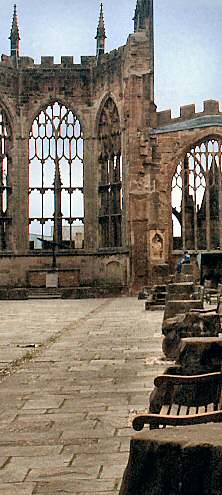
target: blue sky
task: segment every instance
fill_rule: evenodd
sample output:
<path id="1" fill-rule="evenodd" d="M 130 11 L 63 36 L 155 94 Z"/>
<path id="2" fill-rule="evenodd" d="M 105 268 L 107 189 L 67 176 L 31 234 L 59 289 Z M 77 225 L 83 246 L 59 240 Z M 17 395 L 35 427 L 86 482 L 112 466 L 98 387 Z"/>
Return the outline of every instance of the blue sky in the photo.
<path id="1" fill-rule="evenodd" d="M 196 103 L 198 111 L 202 109 L 202 100 L 211 98 L 221 100 L 222 90 L 222 66 L 221 62 L 222 52 L 222 0 L 154 0 L 155 6 L 155 99 L 158 109 L 172 108 L 174 116 L 178 114 L 180 105 Z M 54 55 L 55 61 L 59 63 L 61 55 L 73 55 L 78 63 L 80 55 L 90 55 L 95 54 L 95 38 L 99 10 L 100 0 L 18 0 L 17 4 L 18 8 L 21 42 L 21 54 L 32 56 L 38 64 L 42 55 Z M 125 43 L 129 33 L 133 31 L 133 24 L 132 19 L 135 7 L 136 0 L 104 0 L 104 9 L 107 34 L 107 47 L 108 51 Z M 0 52 L 9 54 L 9 43 L 8 38 L 10 30 L 13 8 L 13 2 L 6 0 L 0 0 L 1 13 L 0 28 Z"/>

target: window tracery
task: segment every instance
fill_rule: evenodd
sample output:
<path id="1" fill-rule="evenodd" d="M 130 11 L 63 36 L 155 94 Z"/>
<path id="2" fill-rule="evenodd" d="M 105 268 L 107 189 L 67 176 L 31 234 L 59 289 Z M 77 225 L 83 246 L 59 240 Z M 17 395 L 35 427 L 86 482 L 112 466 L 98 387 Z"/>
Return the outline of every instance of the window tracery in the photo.
<path id="1" fill-rule="evenodd" d="M 11 131 L 5 111 L 0 107 L 0 250 L 6 250 L 9 246 L 8 231 L 8 227 L 12 220 L 9 213 L 9 208 L 11 188 L 10 182 L 11 164 Z"/>
<path id="2" fill-rule="evenodd" d="M 99 123 L 99 137 L 100 153 L 99 157 L 100 171 L 100 182 L 99 186 L 100 208 L 99 220 L 100 228 L 100 243 L 102 247 L 120 247 L 122 244 L 122 211 L 123 207 L 122 194 L 122 166 L 121 143 L 121 137 L 120 122 L 117 108 L 113 100 L 109 97 L 106 101 L 101 112 Z"/>
<path id="3" fill-rule="evenodd" d="M 179 249 L 207 250 L 220 248 L 222 244 L 221 216 L 222 200 L 222 183 L 221 179 L 222 169 L 222 141 L 217 138 L 210 138 L 200 142 L 191 148 L 187 153 L 183 161 L 179 162 L 172 181 L 172 210 L 173 232 L 173 249 Z"/>
<path id="4" fill-rule="evenodd" d="M 60 103 L 56 102 L 40 112 L 33 122 L 30 134 L 29 145 L 29 211 L 30 239 L 36 248 L 44 247 L 44 243 L 38 242 L 38 235 L 43 240 L 52 240 L 59 245 L 74 248 L 83 247 L 84 237 L 84 200 L 83 177 L 83 134 L 80 122 L 71 110 Z"/>

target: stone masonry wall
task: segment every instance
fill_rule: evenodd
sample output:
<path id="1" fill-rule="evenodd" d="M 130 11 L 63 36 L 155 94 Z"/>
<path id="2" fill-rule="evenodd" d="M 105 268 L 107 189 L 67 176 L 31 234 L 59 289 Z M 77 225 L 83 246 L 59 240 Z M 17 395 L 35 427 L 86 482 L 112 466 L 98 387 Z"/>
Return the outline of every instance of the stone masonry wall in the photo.
<path id="1" fill-rule="evenodd" d="M 84 135 L 84 174 L 85 228 L 84 252 L 63 254 L 57 258 L 62 268 L 80 267 L 81 276 L 80 283 L 106 283 L 107 279 L 114 283 L 119 279 L 134 292 L 151 283 L 163 283 L 174 269 L 178 254 L 172 253 L 171 181 L 179 159 L 183 159 L 190 146 L 201 139 L 216 135 L 222 138 L 222 116 L 218 102 L 210 101 L 204 102 L 204 112 L 196 113 L 194 105 L 181 107 L 179 118 L 171 119 L 171 111 L 157 112 L 153 99 L 153 65 L 151 39 L 147 31 L 143 30 L 130 35 L 125 46 L 101 56 L 98 63 L 95 57 L 81 57 L 81 64 L 75 64 L 72 57 L 61 57 L 61 64 L 54 64 L 53 57 L 42 57 L 41 64 L 36 65 L 30 57 L 19 57 L 18 68 L 14 66 L 12 57 L 3 56 L 0 65 L 0 104 L 7 114 L 12 131 L 12 168 L 10 172 L 12 191 L 8 212 L 13 221 L 9 228 L 9 250 L 0 257 L 0 285 L 24 286 L 27 282 L 27 272 L 32 265 L 44 268 L 49 261 L 48 254 L 30 254 L 28 236 L 28 148 L 30 130 L 33 121 L 40 111 L 56 100 L 70 108 L 80 120 Z M 111 250 L 111 255 L 100 250 L 98 221 L 100 204 L 98 189 L 100 178 L 98 126 L 101 109 L 109 96 L 113 98 L 119 113 L 122 141 L 123 173 L 123 222 L 122 249 Z"/>
<path id="2" fill-rule="evenodd" d="M 171 273 L 175 268 L 175 256 L 178 257 L 172 253 L 173 249 L 172 240 L 172 217 L 171 194 L 171 187 L 172 179 L 179 161 L 184 159 L 187 151 L 196 143 L 209 137 L 214 136 L 222 138 L 222 128 L 218 126 L 211 126 L 204 128 L 185 129 L 172 132 L 165 132 L 156 134 L 156 143 L 159 159 L 159 168 L 156 180 L 156 185 L 159 203 L 159 212 L 158 223 L 154 226 L 163 233 L 165 240 L 165 250 L 164 254 L 165 260 L 169 263 Z M 153 218 L 154 219 L 156 215 L 154 213 Z"/>
<path id="3" fill-rule="evenodd" d="M 63 271 L 62 276 L 64 280 L 64 286 L 70 285 L 68 280 L 75 278 L 75 272 L 79 270 L 80 282 L 80 286 L 100 286 L 104 285 L 108 286 L 115 285 L 128 287 L 129 281 L 129 266 L 128 255 L 124 252 L 117 254 L 102 254 L 98 255 L 94 254 L 76 255 L 66 255 L 61 253 L 57 255 L 57 266 L 59 270 Z M 31 277 L 31 273 L 35 272 L 35 277 L 43 277 L 41 270 L 51 269 L 52 261 L 52 257 L 48 254 L 39 253 L 39 255 L 6 255 L 1 258 L 0 269 L 0 287 L 25 287 L 29 285 Z M 64 270 L 70 270 L 70 273 L 65 274 Z M 39 270 L 39 276 L 37 273 Z"/>
<path id="4" fill-rule="evenodd" d="M 145 31 L 129 35 L 127 45 L 102 56 L 98 64 L 95 57 L 81 57 L 81 64 L 73 64 L 73 57 L 61 57 L 61 64 L 54 64 L 53 57 L 42 57 L 40 65 L 36 65 L 30 57 L 20 57 L 18 68 L 14 68 L 12 58 L 3 55 L 0 67 L 0 103 L 7 113 L 12 132 L 12 163 L 11 178 L 12 192 L 10 208 L 11 219 L 9 248 L 14 257 L 9 257 L 8 261 L 14 274 L 11 280 L 4 275 L 5 284 L 18 283 L 24 286 L 26 275 L 26 267 L 29 263 L 28 248 L 28 147 L 29 135 L 32 123 L 41 110 L 54 101 L 59 101 L 71 109 L 80 120 L 84 135 L 84 157 L 85 249 L 100 256 L 99 245 L 98 214 L 99 210 L 98 184 L 100 179 L 98 157 L 98 123 L 101 109 L 107 97 L 111 96 L 117 106 L 120 119 L 122 139 L 124 208 L 123 215 L 123 250 L 132 249 L 130 274 L 127 281 L 130 286 L 138 279 L 140 284 L 145 284 L 147 273 L 147 244 L 146 240 L 147 220 L 143 206 L 138 220 L 138 205 L 145 204 L 144 185 L 140 185 L 141 163 L 140 156 L 141 136 L 145 131 L 149 117 L 150 96 L 152 80 L 149 70 L 150 62 L 149 39 Z M 107 274 L 99 268 L 99 276 L 95 267 L 100 266 L 100 258 L 94 263 L 86 262 L 87 257 L 83 257 L 88 275 L 82 279 L 105 281 Z M 37 256 L 31 259 L 35 264 L 44 266 L 44 258 Z M 0 269 L 3 275 L 6 258 L 0 260 Z M 68 266 L 68 258 L 63 257 L 63 263 Z M 76 256 L 72 262 L 76 263 Z"/>

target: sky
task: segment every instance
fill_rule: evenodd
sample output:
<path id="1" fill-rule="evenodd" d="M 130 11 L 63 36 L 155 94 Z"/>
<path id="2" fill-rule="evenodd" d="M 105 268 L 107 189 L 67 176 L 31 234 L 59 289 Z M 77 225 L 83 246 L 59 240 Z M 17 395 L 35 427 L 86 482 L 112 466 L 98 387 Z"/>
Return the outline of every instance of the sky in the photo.
<path id="1" fill-rule="evenodd" d="M 180 105 L 195 103 L 198 111 L 202 111 L 202 101 L 209 99 L 222 100 L 222 66 L 221 62 L 222 52 L 222 0 L 154 0 L 155 19 L 155 101 L 159 110 L 171 108 L 174 116 L 179 115 L 179 109 Z M 31 56 L 39 64 L 41 55 L 54 55 L 55 61 L 59 64 L 61 55 L 73 55 L 78 64 L 81 55 L 95 55 L 95 37 L 98 20 L 100 0 L 17 0 L 17 6 L 19 19 L 21 42 L 21 55 Z M 133 18 L 136 0 L 104 0 L 104 13 L 107 35 L 107 52 L 125 43 L 129 33 L 133 32 Z M 0 53 L 9 54 L 9 37 L 13 8 L 13 1 L 5 0 L 0 0 Z"/>

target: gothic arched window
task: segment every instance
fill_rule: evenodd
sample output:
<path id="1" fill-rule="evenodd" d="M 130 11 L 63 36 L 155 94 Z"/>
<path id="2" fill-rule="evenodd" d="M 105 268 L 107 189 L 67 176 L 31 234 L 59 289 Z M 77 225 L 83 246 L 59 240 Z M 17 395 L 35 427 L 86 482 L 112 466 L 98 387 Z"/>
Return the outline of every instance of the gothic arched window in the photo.
<path id="1" fill-rule="evenodd" d="M 187 153 L 183 161 L 179 162 L 172 181 L 172 211 L 173 233 L 173 249 L 180 249 L 184 248 L 198 250 L 203 250 L 216 249 L 221 246 L 222 242 L 221 216 L 222 206 L 222 141 L 217 138 L 209 138 L 192 147 Z"/>
<path id="2" fill-rule="evenodd" d="M 11 158 L 11 132 L 7 117 L 5 112 L 0 106 L 0 250 L 4 250 L 9 248 L 8 230 L 8 226 L 11 221 L 9 210 L 10 195 L 11 191 L 10 183 L 9 176 L 10 178 Z"/>
<path id="3" fill-rule="evenodd" d="M 100 151 L 99 155 L 100 173 L 99 193 L 100 201 L 100 212 L 99 216 L 100 232 L 100 245 L 103 247 L 120 247 L 122 244 L 122 169 L 121 142 L 121 137 L 120 122 L 117 108 L 113 100 L 109 97 L 106 101 L 101 112 L 99 123 L 99 141 Z"/>
<path id="4" fill-rule="evenodd" d="M 40 112 L 34 120 L 30 134 L 29 145 L 29 219 L 30 228 L 29 236 L 33 248 L 39 248 L 44 247 L 44 242 L 39 241 L 39 236 L 43 241 L 52 240 L 60 247 L 69 247 L 78 248 L 83 247 L 84 233 L 84 206 L 83 183 L 83 135 L 80 122 L 70 109 L 56 102 Z"/>

